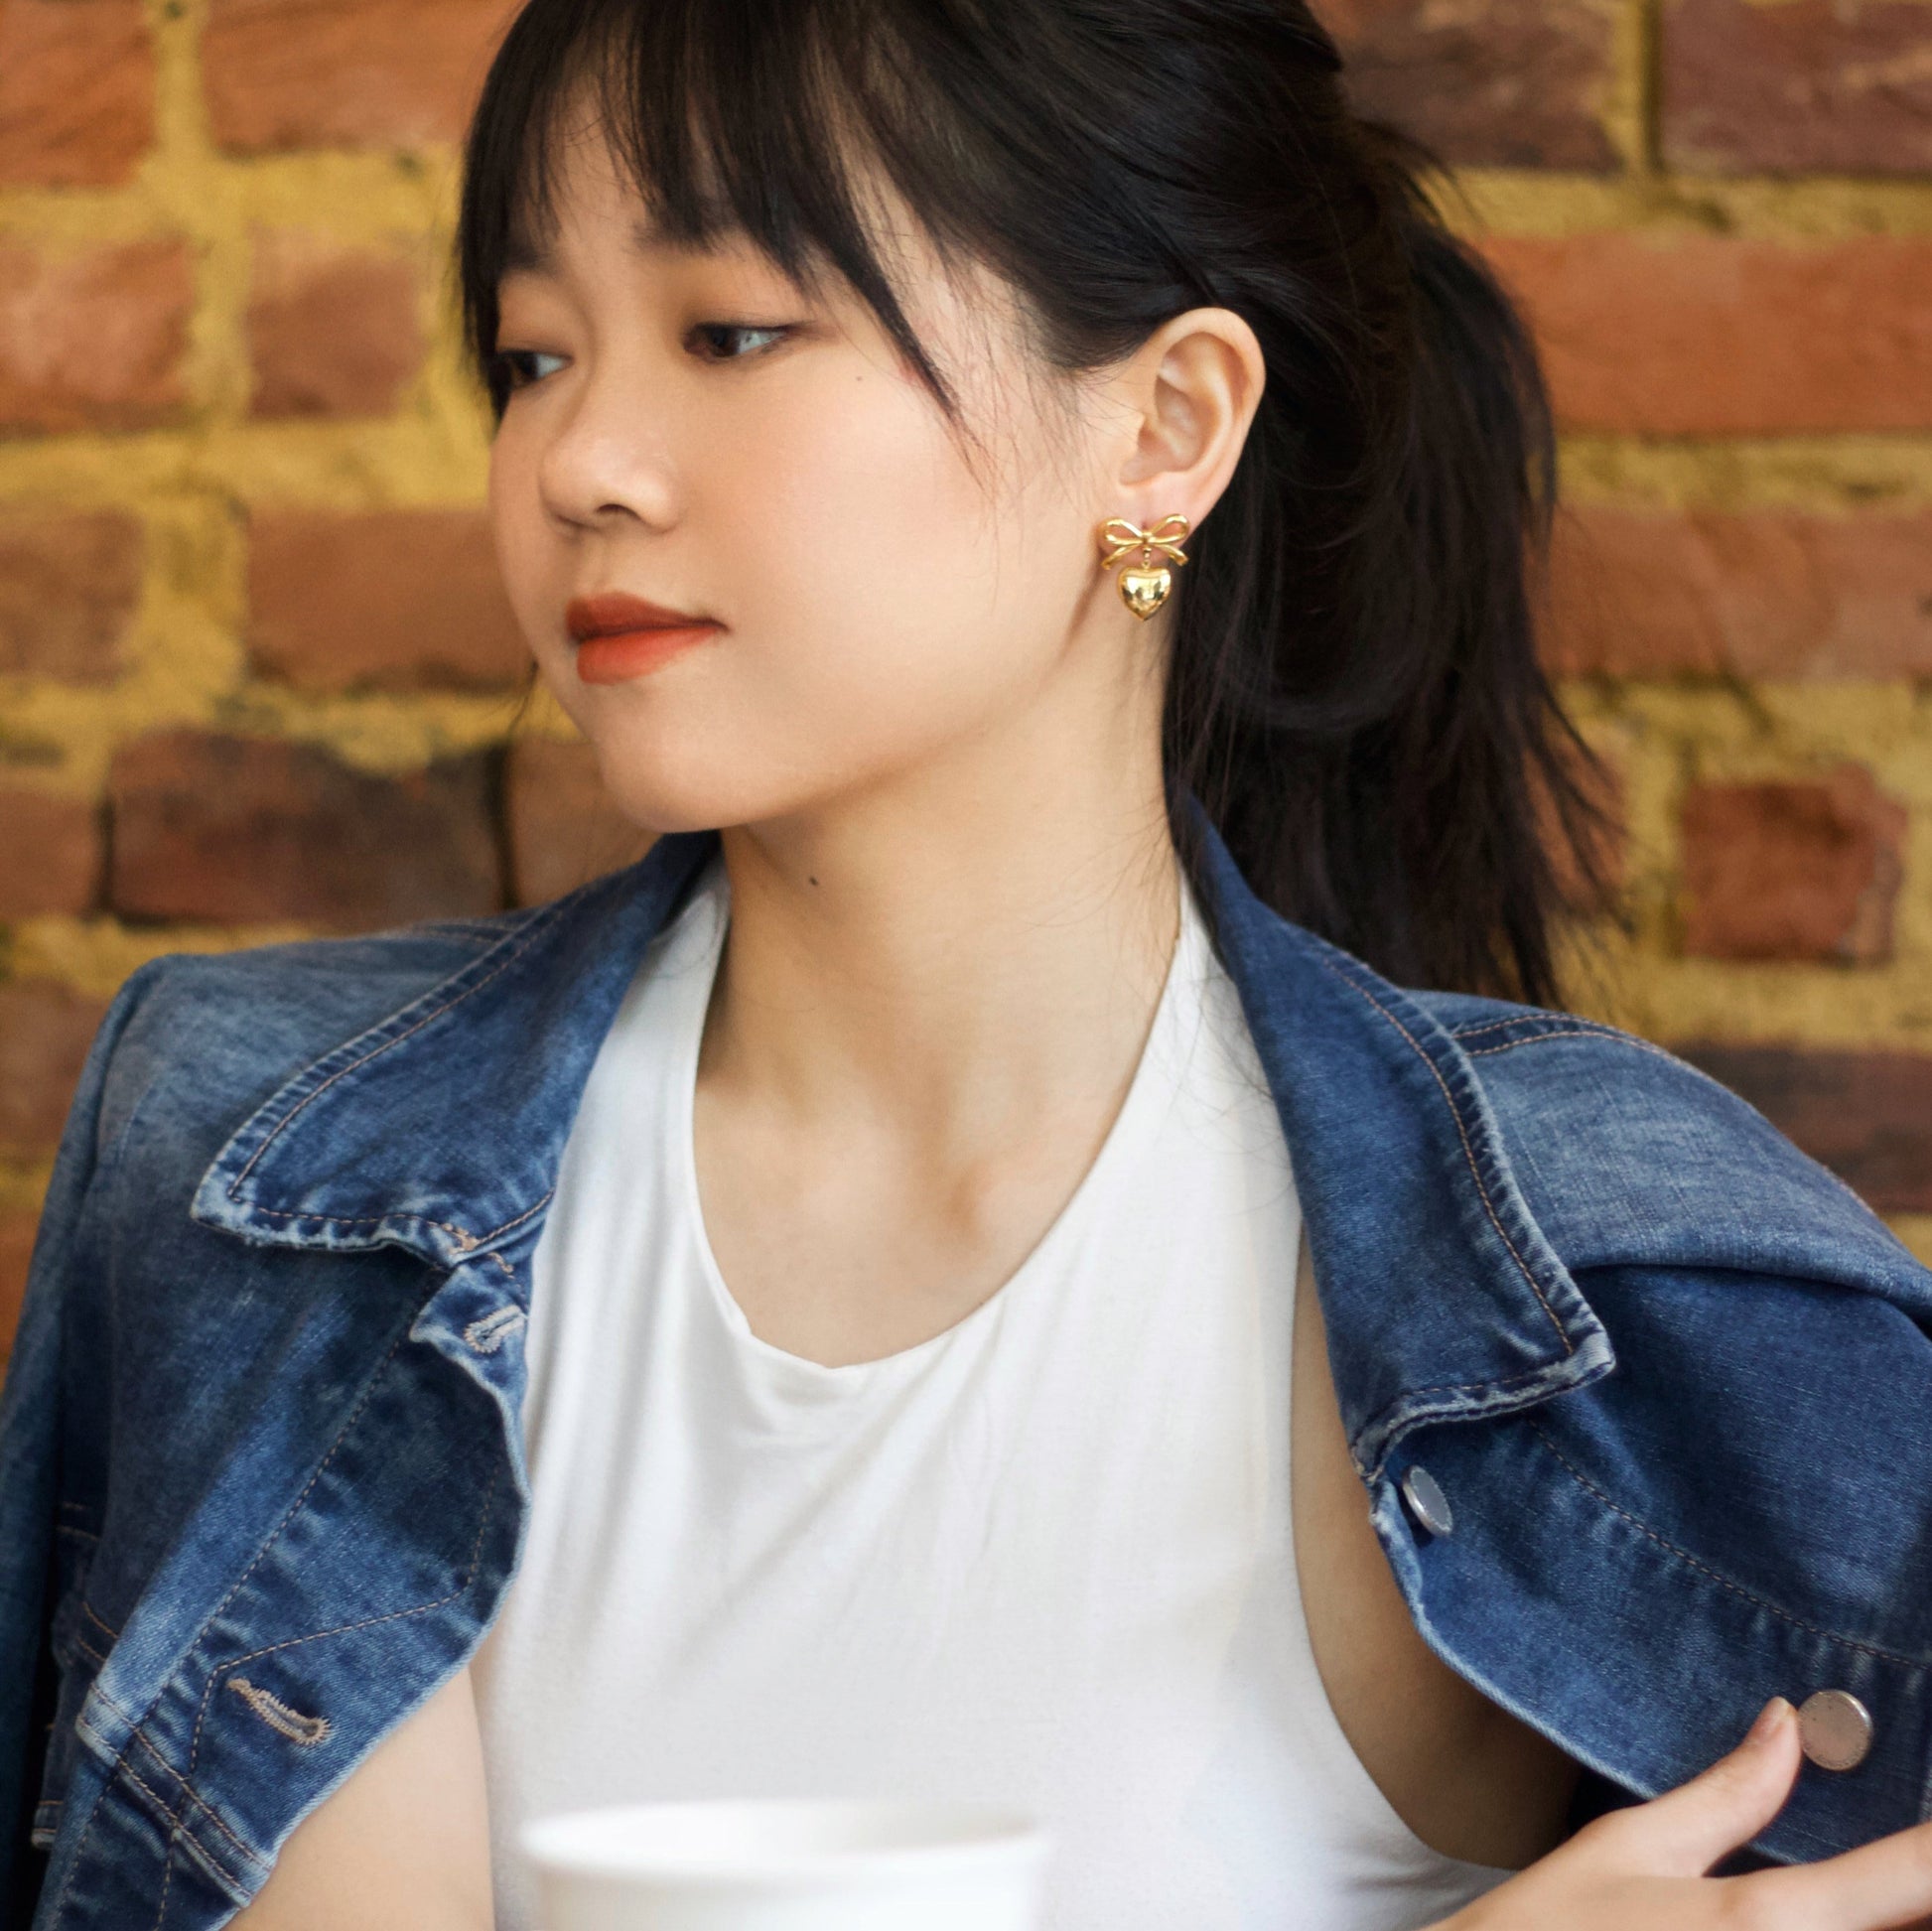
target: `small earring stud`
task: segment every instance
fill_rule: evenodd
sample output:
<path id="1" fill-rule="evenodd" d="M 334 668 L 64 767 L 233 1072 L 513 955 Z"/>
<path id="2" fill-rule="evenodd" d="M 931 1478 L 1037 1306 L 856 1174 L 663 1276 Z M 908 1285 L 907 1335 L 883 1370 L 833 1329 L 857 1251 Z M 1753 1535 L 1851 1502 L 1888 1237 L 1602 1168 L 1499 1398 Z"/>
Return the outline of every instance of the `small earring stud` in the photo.
<path id="1" fill-rule="evenodd" d="M 1138 550 L 1139 562 L 1121 571 L 1117 581 L 1122 600 L 1135 616 L 1144 621 L 1153 617 L 1171 597 L 1174 574 L 1166 562 L 1157 561 L 1157 554 L 1183 565 L 1189 560 L 1179 546 L 1190 530 L 1189 518 L 1172 513 L 1150 529 L 1142 529 L 1126 518 L 1110 518 L 1099 526 L 1099 540 L 1108 549 L 1102 567 L 1110 567 Z"/>

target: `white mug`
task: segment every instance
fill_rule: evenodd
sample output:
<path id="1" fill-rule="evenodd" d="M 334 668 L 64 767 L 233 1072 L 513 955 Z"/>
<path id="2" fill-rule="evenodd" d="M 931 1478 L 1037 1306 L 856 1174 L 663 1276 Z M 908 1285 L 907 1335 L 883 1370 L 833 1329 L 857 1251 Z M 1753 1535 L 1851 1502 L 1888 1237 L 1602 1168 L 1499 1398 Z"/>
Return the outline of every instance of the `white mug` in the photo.
<path id="1" fill-rule="evenodd" d="M 1021 1812 L 962 1803 L 777 1799 L 632 1804 L 551 1815 L 523 1825 L 518 1841 L 534 1868 L 542 1931 L 1038 1931 L 1051 1839 L 1034 1819 Z"/>

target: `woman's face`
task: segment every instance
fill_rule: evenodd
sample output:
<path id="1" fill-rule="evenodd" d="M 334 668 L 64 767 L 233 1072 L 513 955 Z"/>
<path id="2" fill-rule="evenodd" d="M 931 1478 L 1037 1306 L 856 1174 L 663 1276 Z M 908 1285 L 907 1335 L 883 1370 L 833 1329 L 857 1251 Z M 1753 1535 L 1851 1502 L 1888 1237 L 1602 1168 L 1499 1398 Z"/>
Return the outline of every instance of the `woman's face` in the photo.
<path id="1" fill-rule="evenodd" d="M 991 743 L 1027 736 L 1049 692 L 1073 715 L 1117 716 L 1125 679 L 1158 736 L 1158 653 L 1167 620 L 1138 623 L 1099 567 L 1098 521 L 1140 507 L 1118 482 L 1137 427 L 1062 381 L 1045 390 L 994 282 L 955 290 L 907 223 L 890 228 L 900 300 L 993 453 L 972 468 L 934 402 L 859 300 L 843 289 L 809 302 L 747 243 L 683 253 L 634 232 L 643 208 L 599 140 L 583 132 L 560 149 L 556 228 L 545 266 L 504 277 L 498 342 L 517 382 L 492 446 L 489 500 L 502 576 L 544 679 L 597 751 L 606 784 L 626 814 L 655 831 L 756 823 L 812 810 L 979 757 Z M 569 627 L 572 603 L 613 592 L 716 621 L 703 640 L 639 669 L 621 645 L 582 652 Z"/>

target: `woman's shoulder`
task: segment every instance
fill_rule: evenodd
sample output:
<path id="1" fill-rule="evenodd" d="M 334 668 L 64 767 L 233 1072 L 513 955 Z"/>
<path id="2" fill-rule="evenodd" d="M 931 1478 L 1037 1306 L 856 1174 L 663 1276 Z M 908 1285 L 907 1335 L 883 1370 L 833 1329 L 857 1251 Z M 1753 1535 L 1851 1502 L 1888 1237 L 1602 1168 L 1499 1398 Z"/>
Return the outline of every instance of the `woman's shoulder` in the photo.
<path id="1" fill-rule="evenodd" d="M 1438 1028 L 1435 1062 L 1466 1082 L 1464 1109 L 1486 1116 L 1500 1165 L 1608 1343 L 1606 1371 L 1575 1390 L 1506 1415 L 1495 1428 L 1432 1427 L 1404 1446 L 1455 1504 L 1457 1534 L 1435 1565 L 1471 1564 L 1437 1590 L 1434 1627 L 1594 1770 L 1645 1796 L 1679 1782 L 1721 1752 L 1773 1691 L 1854 1724 L 1854 1749 L 1825 1776 L 1812 1772 L 1758 1844 L 1779 1861 L 1836 1853 L 1917 1820 L 1932 1617 L 1923 1504 L 1932 1460 L 1932 1275 L 1841 1181 L 1738 1096 L 1658 1044 L 1588 1017 L 1486 1000 L 1417 992 L 1411 996 Z"/>
<path id="2" fill-rule="evenodd" d="M 180 1102 L 219 1111 L 426 997 L 490 953 L 541 914 L 538 907 L 468 918 L 421 921 L 371 933 L 282 941 L 215 953 L 178 951 L 158 955 L 129 975 L 102 1025 L 98 1043 L 113 1053 L 103 1070 L 103 1127 L 155 1106 L 156 1088 L 180 1088 Z"/>
<path id="3" fill-rule="evenodd" d="M 1496 1127 L 1515 1178 L 1533 1215 L 1572 1271 L 1610 1265 L 1700 1266 L 1818 1279 L 1902 1299 L 1918 1312 L 1932 1315 L 1932 1277 L 1868 1205 L 1741 1096 L 1660 1044 L 1594 1018 L 1460 994 L 1413 994 L 1452 1041 Z"/>

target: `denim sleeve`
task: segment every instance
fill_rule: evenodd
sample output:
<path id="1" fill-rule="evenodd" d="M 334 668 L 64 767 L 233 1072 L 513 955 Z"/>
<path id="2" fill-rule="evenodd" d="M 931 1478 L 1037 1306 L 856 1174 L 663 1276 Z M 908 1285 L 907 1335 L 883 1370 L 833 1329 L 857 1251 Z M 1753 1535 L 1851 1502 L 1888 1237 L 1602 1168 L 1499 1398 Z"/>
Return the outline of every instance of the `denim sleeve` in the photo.
<path id="1" fill-rule="evenodd" d="M 35 1726 L 47 1723 L 49 1582 L 59 1485 L 60 1382 L 65 1306 L 69 1283 L 85 1259 L 92 1233 L 85 1210 L 97 1176 L 107 1160 L 103 1101 L 113 1055 L 130 1017 L 168 963 L 160 958 L 140 968 L 123 983 L 96 1031 L 67 1117 L 33 1247 L 22 1309 L 0 1400 L 0 1898 L 8 1927 L 30 1923 L 45 1860 L 29 1836 L 44 1743 Z"/>

